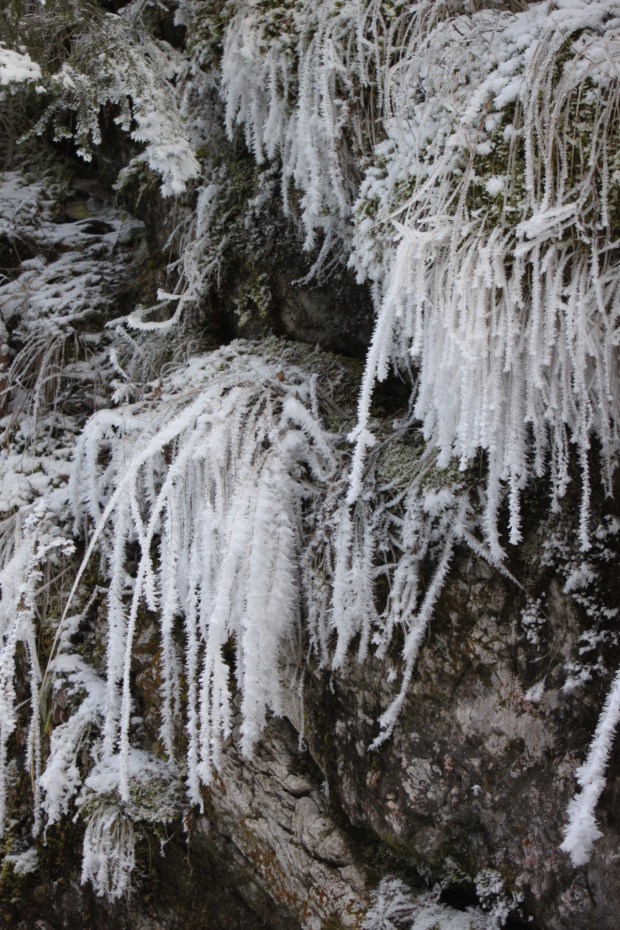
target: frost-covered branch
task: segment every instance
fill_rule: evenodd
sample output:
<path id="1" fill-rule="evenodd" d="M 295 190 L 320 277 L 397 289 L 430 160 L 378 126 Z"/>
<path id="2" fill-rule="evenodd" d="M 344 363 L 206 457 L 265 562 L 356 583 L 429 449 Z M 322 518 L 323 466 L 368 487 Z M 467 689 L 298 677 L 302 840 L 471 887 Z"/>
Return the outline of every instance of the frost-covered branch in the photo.
<path id="1" fill-rule="evenodd" d="M 298 622 L 300 594 L 298 564 L 302 502 L 309 493 L 302 478 L 307 473 L 322 481 L 329 475 L 334 460 L 327 437 L 307 406 L 310 396 L 307 379 L 276 356 L 270 361 L 239 346 L 193 360 L 189 368 L 179 372 L 155 411 L 140 405 L 102 413 L 92 419 L 77 447 L 70 492 L 79 527 L 88 518 L 97 527 L 109 572 L 107 669 L 104 752 L 121 752 L 121 795 L 128 797 L 129 722 L 131 702 L 130 669 L 137 614 L 143 603 L 159 617 L 162 653 L 161 738 L 170 759 L 175 759 L 175 731 L 181 711 L 180 680 L 183 675 L 187 689 L 187 778 L 191 801 L 201 804 L 199 785 L 208 783 L 231 727 L 230 669 L 226 657 L 227 644 L 235 644 L 234 672 L 241 695 L 241 747 L 249 755 L 262 728 L 267 710 L 281 713 L 278 661 Z M 126 546 L 138 545 L 140 554 L 130 600 L 127 605 Z M 178 616 L 183 616 L 185 647 L 183 659 L 178 655 L 172 631 Z M 105 450 L 106 467 L 99 465 Z"/>

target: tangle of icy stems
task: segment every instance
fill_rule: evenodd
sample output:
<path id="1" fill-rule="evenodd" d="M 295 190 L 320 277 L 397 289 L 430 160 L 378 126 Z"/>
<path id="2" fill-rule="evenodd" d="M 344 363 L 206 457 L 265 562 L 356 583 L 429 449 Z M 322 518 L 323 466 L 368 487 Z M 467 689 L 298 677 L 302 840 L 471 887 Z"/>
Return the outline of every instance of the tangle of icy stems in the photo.
<path id="1" fill-rule="evenodd" d="M 301 4 L 240 3 L 235 17 L 226 27 L 222 65 L 222 91 L 226 106 L 226 127 L 231 138 L 236 124 L 243 125 L 246 142 L 259 164 L 277 156 L 283 165 L 282 195 L 287 208 L 290 182 L 302 191 L 301 214 L 306 236 L 305 247 L 312 250 L 317 241 L 317 232 L 324 233 L 318 265 L 334 246 L 349 242 L 351 209 L 359 183 L 359 164 L 377 138 L 377 129 L 383 105 L 388 65 L 408 34 L 428 18 L 440 17 L 447 4 L 423 2 L 404 12 L 398 4 L 377 0 L 344 4 L 331 1 L 319 4 L 306 0 Z"/>
<path id="2" fill-rule="evenodd" d="M 135 840 L 133 822 L 116 805 L 108 806 L 101 805 L 89 816 L 85 833 L 83 849 L 82 882 L 91 881 L 96 893 L 111 900 L 121 897 L 129 891 L 131 878 L 135 863 Z"/>
<path id="3" fill-rule="evenodd" d="M 376 748 L 391 735 L 407 695 L 417 658 L 447 576 L 456 543 L 464 542 L 487 560 L 491 556 L 477 540 L 480 522 L 466 486 L 445 476 L 439 480 L 436 471 L 437 459 L 433 451 L 421 451 L 395 439 L 382 450 L 375 449 L 365 471 L 362 492 L 354 504 L 347 504 L 347 474 L 340 485 L 333 483 L 310 518 L 311 528 L 308 545 L 301 558 L 310 646 L 322 665 L 337 670 L 345 663 L 353 642 L 357 639 L 357 662 L 366 660 L 371 644 L 377 657 L 384 656 L 398 628 L 404 632 L 402 679 L 398 693 L 379 721 L 381 731 L 370 748 Z M 399 475 L 387 481 L 380 474 L 381 455 L 400 458 Z M 389 592 L 382 610 L 378 605 L 377 580 L 385 575 Z"/>
<path id="4" fill-rule="evenodd" d="M 221 167 L 214 169 L 198 190 L 195 208 L 183 224 L 180 233 L 179 259 L 169 265 L 169 272 L 179 275 L 174 294 L 158 290 L 156 306 L 134 310 L 125 320 L 130 328 L 143 332 L 168 333 L 179 327 L 179 322 L 187 320 L 187 311 L 195 308 L 215 283 L 219 284 L 220 267 L 227 244 L 228 234 L 217 227 L 218 200 L 228 181 L 226 168 Z M 171 306 L 175 307 L 173 313 L 165 320 L 149 320 L 144 318 Z"/>
<path id="5" fill-rule="evenodd" d="M 37 589 L 43 576 L 41 566 L 47 562 L 53 564 L 58 551 L 66 555 L 73 551 L 73 543 L 60 535 L 52 523 L 46 519 L 46 501 L 40 500 L 22 525 L 19 517 L 14 529 L 13 539 L 0 573 L 0 835 L 4 832 L 7 809 L 7 794 L 9 779 L 7 751 L 9 738 L 18 725 L 18 717 L 16 652 L 18 643 L 23 643 L 29 666 L 30 714 L 27 743 L 27 763 L 31 774 L 33 790 L 34 834 L 38 833 L 40 826 L 40 805 L 41 745 L 39 696 L 41 677 L 37 648 Z"/>
<path id="6" fill-rule="evenodd" d="M 588 456 L 592 434 L 600 441 L 605 485 L 609 494 L 618 445 L 619 399 L 618 386 L 618 253 L 610 193 L 618 181 L 610 166 L 617 153 L 620 5 L 563 0 L 561 30 L 546 4 L 535 4 L 519 15 L 493 12 L 443 21 L 421 42 L 411 47 L 391 72 L 389 141 L 378 148 L 387 167 L 369 171 L 359 202 L 355 260 L 359 271 L 382 283 L 379 314 L 360 398 L 357 459 L 365 455 L 368 414 L 374 380 L 385 378 L 391 361 L 414 358 L 420 367 L 415 412 L 424 425 L 425 438 L 439 449 L 441 465 L 455 455 L 463 467 L 483 448 L 488 454 L 487 537 L 496 560 L 503 554 L 497 531 L 498 506 L 507 492 L 510 506 L 510 542 L 520 541 L 519 495 L 530 475 L 550 470 L 555 502 L 568 485 L 569 442 L 576 444 L 582 469 L 581 544 L 588 548 L 589 479 Z M 390 218 L 400 242 L 392 244 L 376 227 Z"/>
<path id="7" fill-rule="evenodd" d="M 120 746 L 121 796 L 128 797 L 129 728 L 131 708 L 130 669 L 137 614 L 143 603 L 159 617 L 162 650 L 161 739 L 171 760 L 176 752 L 174 734 L 181 714 L 181 676 L 187 690 L 187 785 L 191 800 L 200 804 L 200 782 L 207 784 L 231 728 L 230 675 L 225 650 L 232 643 L 235 654 L 235 678 L 241 694 L 241 749 L 248 755 L 264 724 L 266 711 L 281 712 L 278 664 L 283 648 L 297 626 L 299 599 L 298 559 L 302 502 L 309 493 L 306 477 L 325 478 L 333 466 L 331 451 L 320 425 L 309 410 L 310 386 L 303 374 L 276 357 L 271 361 L 233 347 L 192 362 L 157 406 L 132 406 L 96 414 L 87 426 L 77 448 L 70 495 L 79 525 L 88 519 L 96 527 L 90 549 L 97 543 L 105 554 L 109 576 L 106 706 L 103 750 L 110 758 Z M 137 544 L 140 553 L 135 579 L 126 575 L 127 544 Z M 182 616 L 185 642 L 183 660 L 178 656 L 173 633 L 176 618 Z"/>

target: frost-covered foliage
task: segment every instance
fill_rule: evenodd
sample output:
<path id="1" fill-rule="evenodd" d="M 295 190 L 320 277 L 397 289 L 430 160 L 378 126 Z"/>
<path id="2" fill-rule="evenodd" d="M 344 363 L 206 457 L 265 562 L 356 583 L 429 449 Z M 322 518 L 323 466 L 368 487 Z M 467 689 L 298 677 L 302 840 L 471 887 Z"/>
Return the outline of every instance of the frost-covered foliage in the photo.
<path id="1" fill-rule="evenodd" d="M 365 427 L 372 381 L 385 376 L 389 359 L 413 358 L 420 367 L 415 412 L 423 424 L 425 438 L 439 449 L 442 464 L 454 455 L 464 466 L 482 448 L 488 456 L 487 537 L 496 559 L 504 553 L 497 532 L 497 514 L 506 486 L 510 505 L 510 542 L 520 541 L 519 495 L 530 475 L 549 471 L 555 500 L 563 496 L 568 482 L 569 442 L 575 443 L 581 464 L 583 488 L 581 545 L 588 548 L 589 450 L 593 434 L 600 442 L 605 486 L 609 493 L 618 444 L 617 323 L 617 233 L 616 202 L 617 76 L 613 65 L 620 6 L 567 0 L 556 5 L 536 4 L 517 14 L 488 11 L 444 20 L 415 42 L 391 72 L 388 139 L 377 147 L 377 162 L 367 174 L 358 203 L 355 262 L 360 272 L 382 283 L 382 299 L 360 407 L 360 430 Z M 391 242 L 382 230 L 393 227 Z"/>
<path id="2" fill-rule="evenodd" d="M 349 220 L 357 183 L 357 169 L 347 134 L 351 126 L 349 110 L 357 87 L 361 89 L 359 47 L 361 43 L 355 20 L 362 7 L 355 4 L 305 2 L 297 5 L 242 4 L 225 33 L 222 66 L 222 90 L 226 104 L 226 126 L 231 137 L 236 123 L 244 125 L 246 142 L 259 164 L 278 155 L 283 165 L 283 195 L 286 206 L 291 180 L 302 190 L 301 214 L 306 234 L 305 244 L 308 249 L 315 247 L 317 230 L 324 233 L 322 247 L 324 256 L 340 240 L 350 238 Z M 364 125 L 358 124 L 358 151 L 364 143 Z"/>
<path id="3" fill-rule="evenodd" d="M 586 761 L 575 774 L 581 790 L 571 802 L 568 809 L 569 822 L 565 830 L 565 839 L 560 848 L 571 855 L 574 866 L 584 865 L 589 860 L 594 842 L 603 835 L 595 819 L 595 809 L 606 783 L 605 778 L 613 743 L 620 721 L 620 670 L 614 679 L 596 728 Z"/>
<path id="4" fill-rule="evenodd" d="M 114 120 L 137 142 L 145 144 L 142 158 L 151 169 L 161 175 L 163 195 L 176 194 L 184 190 L 188 180 L 197 176 L 199 167 L 182 124 L 174 83 L 185 67 L 184 60 L 169 47 L 160 45 L 152 37 L 135 29 L 135 21 L 127 24 L 122 17 L 109 14 L 98 25 L 96 31 L 85 31 L 76 43 L 72 57 L 49 80 L 49 89 L 56 99 L 41 120 L 41 128 L 50 117 L 68 108 L 76 112 L 76 128 L 73 133 L 80 154 L 89 161 L 91 146 L 101 144 L 100 109 L 107 104 L 119 106 L 119 113 Z M 64 134 L 55 120 L 56 136 Z"/>
<path id="5" fill-rule="evenodd" d="M 48 825 L 66 814 L 82 781 L 76 761 L 89 731 L 101 721 L 105 689 L 95 670 L 76 655 L 71 638 L 82 617 L 79 613 L 68 619 L 56 638 L 58 654 L 45 671 L 40 662 L 57 630 L 53 620 L 57 597 L 67 597 L 68 587 L 62 580 L 72 568 L 68 558 L 75 549 L 67 519 L 69 464 L 81 426 L 92 409 L 106 402 L 105 383 L 116 372 L 109 359 L 109 336 L 101 332 L 101 322 L 112 312 L 111 299 L 118 300 L 126 280 L 132 249 L 140 240 L 142 225 L 114 208 L 93 200 L 75 201 L 54 175 L 32 183 L 15 173 L 6 173 L 0 182 L 0 234 L 6 266 L 0 286 L 0 307 L 2 312 L 0 498 L 0 651 L 1 676 L 0 753 L 0 833 L 6 826 L 7 805 L 15 788 L 16 759 L 7 757 L 7 746 L 18 728 L 28 732 L 25 764 L 33 792 L 33 833 L 39 833 L 45 815 Z M 75 701 L 74 713 L 54 729 L 48 744 L 48 704 Z M 66 198 L 65 216 L 59 214 L 59 197 Z M 18 672 L 24 659 L 28 681 Z M 23 868 L 18 857 L 14 869 Z"/>
<path id="6" fill-rule="evenodd" d="M 134 863 L 135 823 L 151 816 L 139 798 L 145 777 L 161 785 L 161 820 L 179 810 L 174 780 L 183 777 L 190 802 L 200 805 L 239 712 L 241 749 L 250 755 L 269 713 L 282 713 L 281 663 L 306 641 L 320 665 L 338 671 L 356 645 L 359 662 L 373 649 L 384 656 L 397 628 L 403 631 L 402 680 L 372 748 L 390 736 L 407 694 L 416 660 L 458 544 L 464 544 L 505 573 L 504 507 L 510 544 L 521 542 L 520 496 L 531 477 L 548 475 L 556 512 L 569 485 L 571 458 L 577 458 L 583 483 L 577 558 L 567 558 L 566 588 L 595 622 L 589 575 L 605 540 L 590 525 L 590 469 L 596 444 L 606 493 L 611 493 L 620 418 L 618 355 L 620 203 L 619 88 L 620 0 L 544 0 L 514 13 L 501 4 L 448 0 L 341 2 L 242 0 L 221 6 L 180 0 L 175 20 L 190 31 L 185 55 L 153 35 L 150 3 L 134 2 L 117 14 L 80 0 L 24 5 L 14 0 L 0 29 L 0 84 L 25 86 L 40 98 L 37 132 L 53 121 L 56 140 L 71 136 L 84 159 L 103 142 L 103 115 L 145 148 L 120 175 L 119 190 L 144 163 L 161 176 L 163 194 L 177 193 L 199 176 L 195 200 L 167 245 L 180 247 L 168 270 L 174 293 L 159 289 L 157 306 L 127 313 L 110 282 L 123 283 L 141 228 L 110 205 L 91 201 L 59 219 L 46 186 L 6 175 L 0 186 L 0 235 L 13 243 L 19 261 L 0 283 L 1 505 L 3 510 L 0 621 L 0 805 L 8 792 L 7 743 L 17 725 L 15 662 L 17 642 L 28 652 L 31 763 L 37 830 L 42 811 L 51 825 L 78 806 L 87 822 L 83 877 L 111 898 L 125 893 Z M 219 280 L 228 246 L 271 197 L 280 177 L 283 206 L 300 224 L 318 276 L 340 259 L 371 283 L 377 318 L 355 417 L 338 409 L 329 394 L 338 373 L 319 356 L 272 341 L 196 353 L 181 326 Z M 620 711 L 617 677 L 583 768 L 563 847 L 577 864 L 586 860 L 598 832 L 594 816 Z M 383 885 L 368 927 L 497 926 L 506 903 L 489 874 L 480 878 L 479 898 L 496 908 L 456 915 L 431 896 L 409 905 Z M 65 550 L 69 509 L 74 529 L 89 545 L 51 644 L 43 677 L 35 647 L 38 573 Z M 138 628 L 145 618 L 157 626 L 161 760 L 146 752 L 131 686 Z M 232 146 L 239 125 L 262 173 L 241 222 L 226 206 L 233 181 L 220 155 L 225 131 Z M 396 367 L 413 385 L 409 414 L 382 427 L 370 416 L 374 385 Z M 104 662 L 78 655 L 74 639 L 98 596 L 105 619 Z M 50 733 L 46 761 L 41 754 L 39 705 L 62 694 L 70 710 Z M 534 648 L 545 626 L 540 602 L 529 599 L 521 625 Z M 96 559 L 102 589 L 84 594 L 85 580 Z M 123 324 L 101 336 L 101 324 L 122 313 Z M 527 701 L 540 701 L 545 680 L 528 690 Z"/>
<path id="7" fill-rule="evenodd" d="M 138 612 L 145 607 L 159 618 L 161 645 L 161 739 L 170 760 L 175 759 L 175 732 L 181 717 L 181 677 L 187 690 L 187 782 L 191 802 L 201 804 L 200 783 L 208 785 L 233 721 L 227 648 L 231 643 L 235 653 L 234 673 L 241 697 L 241 749 L 249 755 L 264 723 L 266 711 L 282 713 L 278 667 L 284 646 L 295 636 L 301 597 L 298 566 L 303 502 L 310 493 L 307 479 L 325 480 L 333 467 L 333 456 L 324 431 L 312 412 L 312 381 L 277 352 L 272 359 L 234 346 L 193 361 L 172 378 L 157 403 L 139 404 L 97 414 L 87 426 L 77 446 L 70 493 L 78 528 L 92 526 L 89 554 L 96 544 L 105 557 L 109 579 L 107 601 L 108 625 L 105 719 L 103 752 L 111 756 L 120 749 L 120 796 L 128 800 L 131 701 L 130 670 Z M 138 546 L 138 568 L 134 579 L 127 577 L 127 547 Z M 178 656 L 174 621 L 183 616 L 183 656 Z"/>
<path id="8" fill-rule="evenodd" d="M 384 3 L 275 6 L 269 3 L 241 4 L 223 38 L 222 82 L 229 131 L 240 121 L 258 161 L 277 156 L 282 161 L 285 198 L 291 178 L 303 193 L 301 209 L 310 247 L 316 230 L 324 229 L 327 249 L 353 210 L 356 224 L 350 260 L 360 277 L 375 281 L 378 319 L 360 403 L 358 449 L 362 458 L 370 441 L 366 429 L 373 383 L 386 377 L 390 364 L 414 359 L 420 368 L 415 409 L 428 441 L 439 448 L 442 465 L 454 455 L 464 467 L 482 448 L 488 455 L 487 536 L 495 559 L 504 553 L 497 531 L 498 509 L 506 492 L 510 500 L 510 542 L 521 539 L 519 498 L 528 476 L 549 470 L 555 497 L 563 496 L 568 482 L 569 443 L 577 446 L 583 477 L 582 546 L 588 547 L 589 450 L 593 434 L 602 445 L 603 478 L 609 491 L 618 441 L 617 350 L 617 176 L 617 36 L 620 7 L 577 0 L 532 4 L 519 13 L 422 0 L 408 7 Z M 383 129 L 370 158 L 363 159 L 369 135 L 363 131 L 380 113 Z M 349 164 L 368 164 L 355 206 L 350 205 L 357 180 Z"/>
<path id="9" fill-rule="evenodd" d="M 56 203 L 53 181 L 28 183 L 16 173 L 6 173 L 0 183 L 0 234 L 14 253 L 17 265 L 0 280 L 0 302 L 5 345 L 0 351 L 0 410 L 6 414 L 0 421 L 3 446 L 0 456 L 2 483 L 0 509 L 4 510 L 32 499 L 33 491 L 40 493 L 66 475 L 80 421 L 78 413 L 105 401 L 102 382 L 108 368 L 106 337 L 101 333 L 100 318 L 109 312 L 111 301 L 122 293 L 134 247 L 139 241 L 143 225 L 104 203 L 91 200 L 68 205 L 73 216 L 66 215 L 63 222 L 53 215 Z M 14 350 L 9 361 L 6 326 L 10 331 Z M 47 445 L 51 431 L 55 434 L 52 446 Z"/>
<path id="10" fill-rule="evenodd" d="M 431 892 L 413 895 L 409 888 L 401 880 L 389 875 L 382 880 L 374 894 L 372 903 L 363 923 L 363 930 L 440 930 L 494 930 L 503 926 L 508 915 L 517 906 L 515 899 L 509 902 L 499 873 L 487 870 L 480 873 L 475 889 L 483 907 L 471 906 L 464 910 L 457 910 L 440 902 L 442 887 L 438 886 Z"/>
<path id="11" fill-rule="evenodd" d="M 145 148 L 139 157 L 161 176 L 163 195 L 177 194 L 184 190 L 188 181 L 199 174 L 199 165 L 187 135 L 180 112 L 178 85 L 188 67 L 185 59 L 168 44 L 157 40 L 142 19 L 149 5 L 141 2 L 130 3 L 117 14 L 108 13 L 96 4 L 77 0 L 52 0 L 44 5 L 28 4 L 26 10 L 20 0 L 13 0 L 8 7 L 4 23 L 0 28 L 0 38 L 19 46 L 20 52 L 0 48 L 0 82 L 21 81 L 41 77 L 35 91 L 45 95 L 46 106 L 35 130 L 42 133 L 52 119 L 56 139 L 74 138 L 80 155 L 90 162 L 93 147 L 102 144 L 102 107 L 112 111 L 114 122 Z M 67 113 L 74 113 L 74 123 L 67 120 Z"/>

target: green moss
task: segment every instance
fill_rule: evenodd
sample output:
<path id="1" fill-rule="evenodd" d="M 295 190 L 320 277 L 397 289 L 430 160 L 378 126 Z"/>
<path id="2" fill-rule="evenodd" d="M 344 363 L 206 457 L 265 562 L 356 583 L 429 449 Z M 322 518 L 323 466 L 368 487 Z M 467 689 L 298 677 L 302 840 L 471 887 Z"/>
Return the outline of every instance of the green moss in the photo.
<path id="1" fill-rule="evenodd" d="M 250 279 L 241 286 L 237 299 L 236 313 L 239 317 L 239 325 L 242 326 L 246 323 L 256 314 L 261 321 L 266 320 L 272 303 L 272 295 L 269 283 L 269 276 L 267 272 L 263 271 L 254 274 Z"/>

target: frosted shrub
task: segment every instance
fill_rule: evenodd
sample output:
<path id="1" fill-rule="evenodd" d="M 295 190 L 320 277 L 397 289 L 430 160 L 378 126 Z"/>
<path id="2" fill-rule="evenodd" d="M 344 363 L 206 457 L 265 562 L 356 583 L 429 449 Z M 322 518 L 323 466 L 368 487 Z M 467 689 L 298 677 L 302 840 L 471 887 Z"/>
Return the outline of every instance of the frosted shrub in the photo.
<path id="1" fill-rule="evenodd" d="M 41 780 L 49 823 L 67 813 L 73 796 L 87 818 L 105 799 L 120 798 L 129 817 L 142 819 L 135 806 L 136 787 L 147 771 L 170 780 L 179 769 L 184 774 L 189 802 L 202 806 L 202 786 L 210 784 L 233 727 L 233 671 L 238 698 L 240 749 L 249 757 L 269 713 L 283 713 L 281 666 L 288 659 L 298 666 L 306 616 L 309 642 L 323 668 L 340 669 L 357 637 L 359 662 L 373 645 L 381 655 L 388 648 L 397 625 L 405 630 L 404 671 L 399 693 L 384 716 L 375 747 L 390 735 L 405 699 L 415 662 L 458 541 L 486 554 L 477 539 L 478 517 L 467 487 L 456 472 L 451 482 L 437 483 L 436 455 L 403 442 L 387 444 L 365 475 L 363 497 L 352 506 L 347 504 L 347 470 L 342 468 L 346 417 L 338 411 L 330 433 L 321 423 L 320 410 L 329 410 L 329 386 L 340 377 L 337 364 L 314 353 L 270 341 L 257 345 L 239 342 L 175 368 L 140 401 L 94 414 L 78 442 L 69 491 L 76 524 L 91 540 L 73 590 L 95 548 L 103 555 L 107 587 L 107 635 L 104 678 L 71 654 L 67 618 L 61 620 L 59 637 L 63 644 L 51 667 L 55 680 L 64 680 L 69 694 L 83 696 L 69 720 L 54 729 L 47 766 Z M 138 619 L 145 609 L 158 625 L 161 739 L 169 763 L 148 757 L 132 740 L 131 666 Z M 88 824 L 83 875 L 110 896 L 116 893 L 101 870 L 110 825 L 114 849 L 122 834 L 112 811 Z M 93 766 L 84 780 L 75 761 L 88 729 Z M 375 580 L 381 572 L 389 574 L 390 597 L 380 613 L 375 603 Z M 176 732 L 184 726 L 188 749 L 181 760 Z M 128 547 L 137 553 L 135 570 L 128 574 Z M 119 853 L 123 874 L 128 870 L 129 854 Z M 423 588 L 420 580 L 430 569 L 432 581 Z M 322 368 L 325 376 L 319 389 L 315 371 Z"/>
<path id="2" fill-rule="evenodd" d="M 507 493 L 510 512 L 509 542 L 521 539 L 519 497 L 530 475 L 550 473 L 555 510 L 568 485 L 569 445 L 573 443 L 581 465 L 582 489 L 580 544 L 589 550 L 590 447 L 594 435 L 600 446 L 603 481 L 608 495 L 617 458 L 619 421 L 618 352 L 617 142 L 620 6 L 566 0 L 555 5 L 535 4 L 517 15 L 489 11 L 441 22 L 394 64 L 390 79 L 387 139 L 376 148 L 377 162 L 367 173 L 356 209 L 355 263 L 360 274 L 374 278 L 380 298 L 378 319 L 361 396 L 356 455 L 360 463 L 372 441 L 366 430 L 373 379 L 385 377 L 390 361 L 414 359 L 419 367 L 415 412 L 444 466 L 453 455 L 465 467 L 482 447 L 488 459 L 485 534 L 495 563 L 504 558 L 497 528 L 498 508 Z M 600 719 L 587 762 L 577 775 L 583 791 L 571 805 L 564 849 L 578 865 L 586 861 L 599 831 L 593 818 L 620 713 L 617 678 Z"/>
<path id="3" fill-rule="evenodd" d="M 615 199 L 617 144 L 618 75 L 615 62 L 620 6 L 563 0 L 561 31 L 546 3 L 534 4 L 518 15 L 493 11 L 448 18 L 409 45 L 389 75 L 387 139 L 376 147 L 376 162 L 367 174 L 356 209 L 355 264 L 361 276 L 369 275 L 381 284 L 378 319 L 360 403 L 359 450 L 362 455 L 373 380 L 385 378 L 391 361 L 414 359 L 419 367 L 415 412 L 423 424 L 425 439 L 438 448 L 443 466 L 454 455 L 463 467 L 483 448 L 488 455 L 487 537 L 496 560 L 504 553 L 497 532 L 498 507 L 507 492 L 510 506 L 510 542 L 520 541 L 519 495 L 530 475 L 550 471 L 555 502 L 568 486 L 569 443 L 575 443 L 582 468 L 581 544 L 588 548 L 589 451 L 592 434 L 601 442 L 604 482 L 608 493 L 618 445 L 617 323 L 618 305 Z"/>
<path id="4" fill-rule="evenodd" d="M 110 757 L 120 748 L 120 792 L 125 801 L 129 795 L 130 670 L 136 618 L 143 603 L 158 616 L 162 649 L 161 738 L 170 759 L 175 757 L 174 733 L 180 718 L 181 676 L 187 690 L 187 782 L 191 801 L 201 804 L 200 783 L 208 784 L 231 726 L 230 668 L 224 654 L 228 643 L 234 644 L 236 681 L 241 695 L 241 749 L 248 755 L 262 729 L 267 711 L 282 712 L 277 664 L 298 623 L 300 595 L 298 561 L 303 502 L 311 493 L 306 477 L 322 480 L 329 476 L 334 461 L 329 443 L 310 406 L 310 382 L 301 372 L 278 357 L 263 358 L 239 345 L 193 361 L 175 376 L 159 402 L 100 412 L 89 422 L 77 447 L 70 492 L 78 527 L 91 523 L 95 530 L 88 552 L 97 544 L 105 556 L 109 578 L 106 691 L 103 751 Z M 134 579 L 126 574 L 126 548 L 129 543 L 139 546 L 138 568 Z M 179 657 L 173 635 L 175 618 L 183 615 L 184 655 Z"/>
<path id="5" fill-rule="evenodd" d="M 416 413 L 428 441 L 440 450 L 440 466 L 454 456 L 464 467 L 482 448 L 488 456 L 487 537 L 494 559 L 504 556 L 497 526 L 500 503 L 509 496 L 511 543 L 521 540 L 519 497 L 530 475 L 550 471 L 555 507 L 567 488 L 570 443 L 576 446 L 582 473 L 581 543 L 587 549 L 590 484 L 588 452 L 593 434 L 601 441 L 604 483 L 609 493 L 618 440 L 616 315 L 617 307 L 616 189 L 619 5 L 562 0 L 556 8 L 540 2 L 521 12 L 421 1 L 405 8 L 387 3 L 277 6 L 264 3 L 242 4 L 223 34 L 222 84 L 229 134 L 238 121 L 258 162 L 277 157 L 282 161 L 285 197 L 291 179 L 302 192 L 301 210 L 309 248 L 315 244 L 314 229 L 348 243 L 347 223 L 358 178 L 349 166 L 368 164 L 354 209 L 355 229 L 351 262 L 360 277 L 373 279 L 378 319 L 360 402 L 357 456 L 363 458 L 370 442 L 366 428 L 373 383 L 386 377 L 391 364 L 417 363 Z M 368 128 L 380 112 L 384 130 L 367 159 Z"/>
<path id="6" fill-rule="evenodd" d="M 30 715 L 27 746 L 27 762 L 32 775 L 34 815 L 34 833 L 38 832 L 40 824 L 40 797 L 41 753 L 39 699 L 39 689 L 41 678 L 37 647 L 38 630 L 36 597 L 37 589 L 43 577 L 42 565 L 54 563 L 58 554 L 69 555 L 74 549 L 73 543 L 58 533 L 52 516 L 47 514 L 45 501 L 41 499 L 31 511 L 23 526 L 16 522 L 9 547 L 4 546 L 2 567 L 0 574 L 0 835 L 4 830 L 5 824 L 8 782 L 7 761 L 7 744 L 18 723 L 18 703 L 16 691 L 16 649 L 21 642 L 26 652 L 29 667 Z"/>
<path id="7" fill-rule="evenodd" d="M 85 833 L 83 851 L 82 883 L 89 880 L 97 894 L 112 900 L 122 897 L 129 890 L 131 877 L 135 864 L 135 835 L 132 821 L 115 806 L 107 806 L 101 805 L 89 816 Z"/>
<path id="8" fill-rule="evenodd" d="M 47 4 L 33 5 L 26 13 L 19 2 L 10 2 L 0 27 L 0 38 L 19 43 L 21 55 L 0 46 L 0 83 L 41 80 L 35 86 L 37 93 L 46 92 L 51 100 L 34 131 L 42 133 L 53 118 L 56 139 L 74 136 L 79 154 L 89 162 L 92 156 L 92 147 L 101 144 L 100 110 L 107 104 L 118 106 L 117 124 L 144 147 L 141 157 L 162 179 L 162 194 L 177 194 L 184 190 L 188 181 L 199 174 L 199 166 L 181 119 L 177 83 L 187 68 L 185 60 L 166 43 L 158 41 L 150 32 L 143 19 L 146 3 L 130 3 L 118 15 L 106 12 L 94 5 L 72 0 L 61 3 L 50 0 Z M 75 128 L 67 126 L 67 110 L 75 112 Z M 40 59 L 33 63 L 25 48 Z"/>

